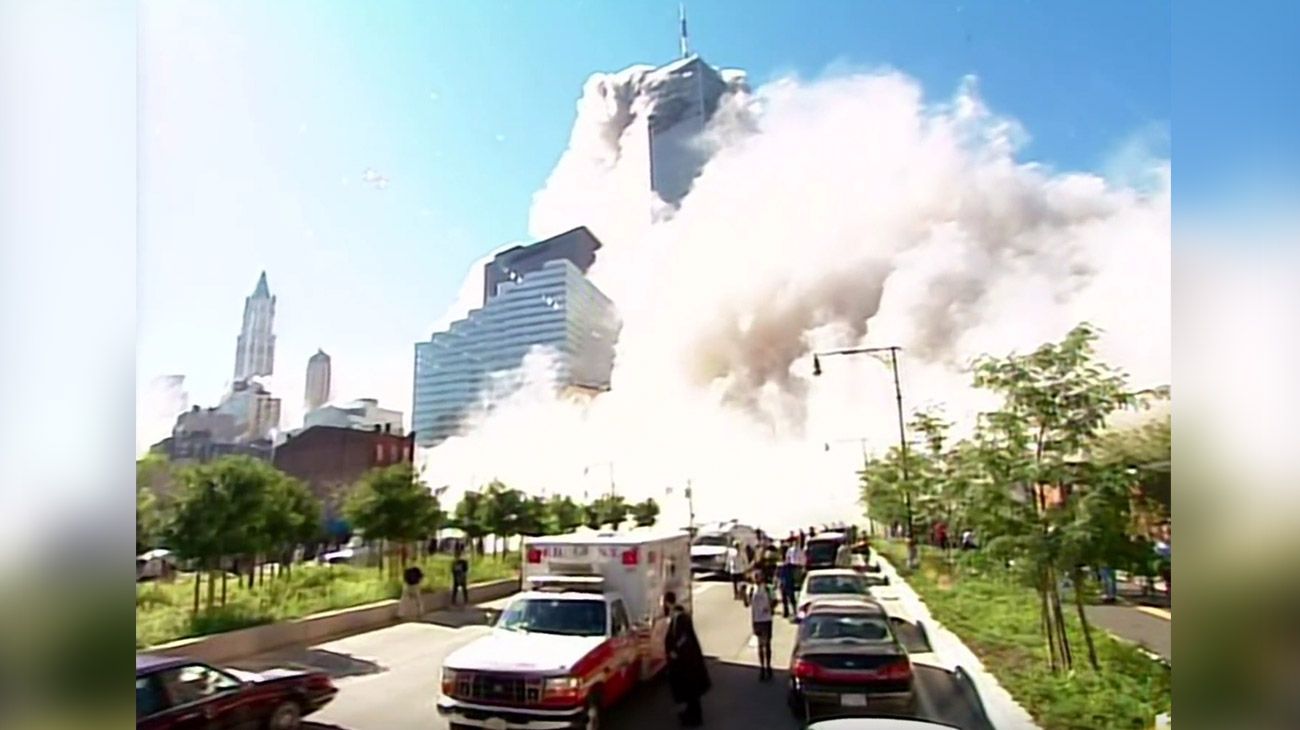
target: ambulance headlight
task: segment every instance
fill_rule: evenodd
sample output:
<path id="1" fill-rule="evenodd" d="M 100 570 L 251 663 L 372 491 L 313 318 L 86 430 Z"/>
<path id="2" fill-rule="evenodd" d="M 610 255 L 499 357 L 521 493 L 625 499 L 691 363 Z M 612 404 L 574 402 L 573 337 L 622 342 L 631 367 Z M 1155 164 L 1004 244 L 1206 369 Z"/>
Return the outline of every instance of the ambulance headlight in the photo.
<path id="1" fill-rule="evenodd" d="M 545 700 L 556 701 L 576 701 L 580 699 L 582 685 L 578 678 L 570 676 L 563 677 L 553 677 L 545 680 L 543 694 Z"/>
<path id="2" fill-rule="evenodd" d="M 443 694 L 447 696 L 453 695 L 459 678 L 459 673 L 455 670 L 443 668 L 441 675 L 441 689 Z"/>

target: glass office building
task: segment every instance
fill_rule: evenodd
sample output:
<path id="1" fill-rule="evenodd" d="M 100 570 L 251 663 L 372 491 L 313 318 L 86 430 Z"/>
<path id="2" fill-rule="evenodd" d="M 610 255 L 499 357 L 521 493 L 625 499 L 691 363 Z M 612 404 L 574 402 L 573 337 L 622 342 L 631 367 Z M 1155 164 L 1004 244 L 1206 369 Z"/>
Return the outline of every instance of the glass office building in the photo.
<path id="1" fill-rule="evenodd" d="M 555 385 L 604 389 L 609 387 L 620 320 L 610 299 L 597 289 L 572 260 L 559 256 L 524 274 L 516 273 L 498 286 L 485 305 L 415 347 L 412 426 L 418 446 L 431 447 L 465 430 L 490 391 L 492 397 L 503 397 L 502 380 L 492 375 L 518 369 L 533 348 L 547 348 L 556 355 Z"/>

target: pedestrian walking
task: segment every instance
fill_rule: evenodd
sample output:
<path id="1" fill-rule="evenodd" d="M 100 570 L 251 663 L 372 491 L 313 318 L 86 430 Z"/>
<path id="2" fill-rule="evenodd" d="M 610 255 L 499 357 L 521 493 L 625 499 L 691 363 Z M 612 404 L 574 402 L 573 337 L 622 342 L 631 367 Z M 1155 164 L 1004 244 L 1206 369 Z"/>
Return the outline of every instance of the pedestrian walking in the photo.
<path id="1" fill-rule="evenodd" d="M 778 572 L 778 581 L 780 592 L 782 608 L 784 618 L 789 618 L 797 602 L 796 593 L 796 576 L 797 566 L 788 561 L 783 561 Z"/>
<path id="2" fill-rule="evenodd" d="M 403 602 L 407 604 L 409 612 L 409 604 L 414 603 L 416 610 L 415 616 L 418 618 L 424 615 L 421 584 L 424 577 L 423 571 L 415 564 L 405 569 L 403 575 L 404 589 Z"/>
<path id="3" fill-rule="evenodd" d="M 469 567 L 468 562 L 463 553 L 463 548 L 458 544 L 452 564 L 452 584 L 451 605 L 456 605 L 458 593 L 462 597 L 464 605 L 468 605 L 468 577 Z"/>
<path id="4" fill-rule="evenodd" d="M 770 582 L 763 580 L 755 588 L 751 601 L 751 616 L 754 635 L 757 641 L 758 656 L 760 664 L 760 680 L 770 679 L 773 675 L 771 662 L 772 658 L 773 603 L 772 588 Z"/>
<path id="5" fill-rule="evenodd" d="M 711 682 L 703 654 L 689 613 L 677 603 L 676 594 L 668 591 L 664 597 L 665 610 L 670 619 L 665 641 L 666 654 L 668 658 L 667 672 L 672 697 L 677 704 L 685 705 L 679 716 L 681 724 L 688 727 L 697 727 L 703 724 L 701 698 L 711 689 Z"/>
<path id="6" fill-rule="evenodd" d="M 748 568 L 745 562 L 745 554 L 739 542 L 734 540 L 729 546 L 726 559 L 727 563 L 727 570 L 733 589 L 733 599 L 742 599 L 744 595 L 743 584 Z"/>

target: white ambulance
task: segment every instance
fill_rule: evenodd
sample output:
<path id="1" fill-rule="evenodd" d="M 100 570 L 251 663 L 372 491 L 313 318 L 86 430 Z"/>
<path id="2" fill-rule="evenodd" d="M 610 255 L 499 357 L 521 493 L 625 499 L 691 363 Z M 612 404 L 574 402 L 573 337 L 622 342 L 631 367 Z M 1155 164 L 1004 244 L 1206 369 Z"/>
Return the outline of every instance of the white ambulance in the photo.
<path id="1" fill-rule="evenodd" d="M 507 604 L 491 633 L 450 654 L 443 662 L 438 712 L 452 727 L 543 730 L 598 727 L 604 710 L 621 700 L 633 687 L 657 674 L 666 664 L 664 646 L 668 620 L 662 608 L 663 594 L 671 591 L 689 611 L 691 607 L 690 537 L 687 533 L 639 529 L 616 533 L 591 531 L 523 540 L 523 591 Z"/>

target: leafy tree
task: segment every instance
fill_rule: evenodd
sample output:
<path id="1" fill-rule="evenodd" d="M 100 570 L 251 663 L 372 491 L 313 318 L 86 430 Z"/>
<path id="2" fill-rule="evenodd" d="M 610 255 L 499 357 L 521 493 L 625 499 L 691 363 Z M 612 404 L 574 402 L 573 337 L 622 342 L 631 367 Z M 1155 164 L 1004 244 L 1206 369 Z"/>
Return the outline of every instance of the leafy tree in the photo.
<path id="1" fill-rule="evenodd" d="M 587 524 L 595 529 L 608 525 L 616 531 L 627 520 L 629 507 L 624 497 L 617 495 L 605 495 L 594 500 L 590 506 L 590 511 Z"/>
<path id="2" fill-rule="evenodd" d="M 525 508 L 526 497 L 519 490 L 508 487 L 498 480 L 493 480 L 484 492 L 484 516 L 485 526 L 493 537 L 494 551 L 500 558 L 503 552 L 495 549 L 497 542 L 507 543 L 508 539 L 521 533 L 521 521 Z"/>
<path id="3" fill-rule="evenodd" d="M 660 507 L 652 497 L 631 506 L 631 511 L 632 517 L 637 527 L 651 527 L 656 523 L 660 512 Z"/>
<path id="4" fill-rule="evenodd" d="M 146 486 L 136 485 L 136 550 L 138 555 L 159 545 L 162 522 L 161 510 L 157 498 L 152 490 Z"/>
<path id="5" fill-rule="evenodd" d="M 455 510 L 454 526 L 464 532 L 473 549 L 480 555 L 484 552 L 483 547 L 483 539 L 489 532 L 485 520 L 485 505 L 486 501 L 482 492 L 468 491 L 462 497 Z"/>
<path id="6" fill-rule="evenodd" d="M 1106 419 L 1115 411 L 1132 403 L 1124 375 L 1095 360 L 1093 346 L 1099 332 L 1086 322 L 1074 328 L 1060 343 L 1047 343 L 1028 355 L 1012 355 L 1004 358 L 984 357 L 975 363 L 974 384 L 1003 396 L 1003 406 L 982 419 L 979 456 L 994 482 L 1009 486 L 1032 509 L 1012 511 L 1019 524 L 1008 525 L 999 547 L 1017 555 L 1039 593 L 1050 666 L 1055 670 L 1070 670 L 1073 661 L 1059 596 L 1060 575 L 1067 573 L 1074 577 L 1076 606 L 1094 667 L 1096 663 L 1089 624 L 1083 610 L 1081 561 L 1092 558 L 1113 540 L 1108 524 L 1105 539 L 1086 539 L 1083 526 L 1098 531 L 1096 522 L 1115 506 L 1110 489 L 1120 475 L 1114 467 L 1079 468 L 1080 459 L 1096 444 Z M 1091 500 L 1078 499 L 1079 488 L 1091 491 Z"/>
<path id="7" fill-rule="evenodd" d="M 557 495 L 550 498 L 546 505 L 546 514 L 547 532 L 551 534 L 566 534 L 572 532 L 584 524 L 585 515 L 583 508 L 570 497 Z"/>
<path id="8" fill-rule="evenodd" d="M 214 603 L 214 569 L 220 570 L 222 578 L 222 604 L 225 604 L 226 584 L 225 557 L 252 553 L 257 547 L 267 512 L 265 507 L 270 486 L 277 478 L 277 472 L 263 462 L 247 457 L 226 457 L 210 463 L 187 468 L 177 474 L 180 490 L 166 534 L 170 543 L 181 557 L 197 560 L 208 575 L 208 608 Z M 198 579 L 196 575 L 195 613 L 198 607 Z"/>
<path id="9" fill-rule="evenodd" d="M 548 533 L 548 504 L 546 500 L 538 495 L 526 498 L 521 506 L 521 510 L 519 515 L 518 530 L 521 535 L 532 536 L 538 536 Z"/>
<path id="10" fill-rule="evenodd" d="M 436 509 L 436 500 L 408 462 L 374 469 L 364 475 L 348 496 L 344 509 L 349 522 L 368 539 L 400 543 L 400 565 L 405 566 L 408 557 L 407 545 L 425 535 L 431 512 Z M 382 557 L 378 569 L 383 570 Z M 398 566 L 394 565 L 389 568 L 395 570 Z"/>

